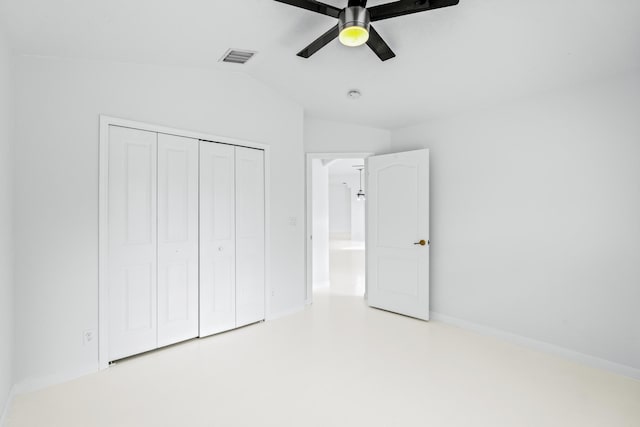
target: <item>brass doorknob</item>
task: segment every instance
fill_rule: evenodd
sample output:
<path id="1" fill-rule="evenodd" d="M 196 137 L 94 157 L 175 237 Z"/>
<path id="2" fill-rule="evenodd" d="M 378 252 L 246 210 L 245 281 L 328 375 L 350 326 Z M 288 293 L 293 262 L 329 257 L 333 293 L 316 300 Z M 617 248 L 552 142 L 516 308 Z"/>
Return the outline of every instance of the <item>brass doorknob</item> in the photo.
<path id="1" fill-rule="evenodd" d="M 414 243 L 414 245 L 419 245 L 424 246 L 428 243 L 424 240 L 420 240 L 419 242 Z"/>

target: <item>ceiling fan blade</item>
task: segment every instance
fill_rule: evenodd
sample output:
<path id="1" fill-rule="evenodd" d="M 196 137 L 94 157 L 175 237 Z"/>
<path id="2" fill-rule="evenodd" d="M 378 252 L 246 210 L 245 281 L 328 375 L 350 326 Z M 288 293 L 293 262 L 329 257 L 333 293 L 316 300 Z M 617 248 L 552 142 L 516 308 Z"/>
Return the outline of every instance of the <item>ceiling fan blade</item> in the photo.
<path id="1" fill-rule="evenodd" d="M 308 46 L 299 52 L 297 55 L 304 58 L 308 58 L 314 54 L 333 40 L 337 38 L 339 34 L 339 27 L 337 24 L 313 42 Z"/>
<path id="2" fill-rule="evenodd" d="M 451 6 L 457 5 L 460 0 L 402 0 L 385 4 L 369 8 L 371 22 L 392 18 L 409 14 L 431 10 Z"/>
<path id="3" fill-rule="evenodd" d="M 369 38 L 367 44 L 376 54 L 383 62 L 387 60 L 395 57 L 396 55 L 372 26 L 371 26 L 369 30 Z"/>
<path id="4" fill-rule="evenodd" d="M 276 1 L 294 6 L 329 16 L 336 18 L 338 18 L 342 9 L 313 0 L 274 0 Z"/>

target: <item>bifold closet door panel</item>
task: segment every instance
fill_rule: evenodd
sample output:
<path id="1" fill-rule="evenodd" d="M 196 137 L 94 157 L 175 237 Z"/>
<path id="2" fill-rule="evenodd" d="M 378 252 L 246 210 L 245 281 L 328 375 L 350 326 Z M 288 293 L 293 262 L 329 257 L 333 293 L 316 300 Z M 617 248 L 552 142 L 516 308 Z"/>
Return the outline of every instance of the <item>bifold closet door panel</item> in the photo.
<path id="1" fill-rule="evenodd" d="M 158 283 L 158 346 L 160 347 L 197 337 L 198 333 L 198 166 L 198 140 L 170 135 L 158 134 Z"/>
<path id="2" fill-rule="evenodd" d="M 236 328 L 236 297 L 235 220 L 235 152 L 233 146 L 208 142 L 200 142 L 200 337 L 205 336 Z"/>
<path id="3" fill-rule="evenodd" d="M 265 232 L 264 169 L 264 151 L 240 147 L 236 147 L 236 319 L 236 326 L 239 327 L 265 319 Z"/>
<path id="4" fill-rule="evenodd" d="M 109 360 L 112 361 L 157 348 L 156 261 L 156 178 L 157 134 L 152 132 L 109 126 L 108 185 L 108 302 Z"/>

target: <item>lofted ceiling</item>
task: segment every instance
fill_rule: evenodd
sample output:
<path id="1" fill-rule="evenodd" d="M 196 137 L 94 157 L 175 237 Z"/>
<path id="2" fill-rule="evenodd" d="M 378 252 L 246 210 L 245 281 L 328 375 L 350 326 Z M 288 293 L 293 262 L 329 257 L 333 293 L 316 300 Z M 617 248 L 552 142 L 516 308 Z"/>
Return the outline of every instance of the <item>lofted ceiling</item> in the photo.
<path id="1" fill-rule="evenodd" d="M 359 170 L 356 168 L 360 167 L 364 169 L 365 159 L 350 159 L 340 159 L 332 160 L 329 164 L 329 169 L 328 171 L 329 175 L 341 175 L 339 176 L 348 175 L 359 176 Z"/>
<path id="2" fill-rule="evenodd" d="M 483 108 L 521 97 L 640 71 L 640 3 L 636 0 L 562 0 L 553 2 L 526 0 L 461 0 L 459 5 L 375 23 L 377 30 L 397 54 L 396 58 L 383 63 L 367 47 L 347 48 L 335 41 L 307 60 L 296 57 L 296 53 L 336 23 L 335 19 L 269 0 L 0 0 L 0 16 L 14 50 L 21 54 L 41 55 L 234 70 L 247 73 L 302 105 L 310 116 L 391 129 L 423 121 L 432 117 Z M 260 53 L 246 65 L 222 64 L 217 61 L 228 48 L 250 49 Z M 358 88 L 364 94 L 357 102 L 346 97 L 347 90 Z M 347 0 L 325 0 L 330 4 L 343 7 Z M 369 6 L 385 3 L 389 0 L 369 0 Z"/>

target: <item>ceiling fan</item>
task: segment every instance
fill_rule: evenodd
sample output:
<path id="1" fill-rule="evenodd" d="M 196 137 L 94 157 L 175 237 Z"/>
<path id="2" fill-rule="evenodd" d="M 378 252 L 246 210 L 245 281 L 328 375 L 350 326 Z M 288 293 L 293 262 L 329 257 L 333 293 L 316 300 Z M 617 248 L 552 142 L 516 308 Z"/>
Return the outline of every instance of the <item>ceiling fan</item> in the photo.
<path id="1" fill-rule="evenodd" d="M 366 43 L 375 53 L 383 61 L 393 58 L 395 54 L 373 27 L 371 22 L 392 18 L 404 15 L 457 5 L 460 0 L 402 0 L 367 8 L 367 0 L 349 0 L 346 8 L 342 9 L 313 0 L 275 0 L 280 2 L 336 18 L 339 20 L 338 24 L 329 30 L 296 55 L 307 59 L 337 37 L 343 45 L 354 47 L 360 46 Z"/>

